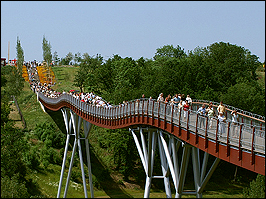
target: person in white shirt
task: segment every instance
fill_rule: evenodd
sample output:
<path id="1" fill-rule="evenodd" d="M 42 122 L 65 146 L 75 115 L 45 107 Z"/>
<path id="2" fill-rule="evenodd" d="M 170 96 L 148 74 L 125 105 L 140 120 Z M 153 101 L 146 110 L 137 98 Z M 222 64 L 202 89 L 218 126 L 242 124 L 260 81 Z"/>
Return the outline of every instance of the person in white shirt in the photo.
<path id="1" fill-rule="evenodd" d="M 231 113 L 232 118 L 232 122 L 231 126 L 232 130 L 232 137 L 236 137 L 234 136 L 237 135 L 238 130 L 237 125 L 238 127 L 239 118 L 238 120 L 238 115 L 236 110 L 233 110 Z"/>
<path id="2" fill-rule="evenodd" d="M 186 99 L 188 102 L 189 106 L 193 105 L 192 104 L 192 100 L 190 96 L 191 95 L 187 95 Z"/>
<path id="3" fill-rule="evenodd" d="M 210 103 L 208 108 L 206 110 L 209 120 L 209 128 L 213 127 L 212 126 L 215 114 L 214 108 L 212 107 L 212 103 Z"/>
<path id="4" fill-rule="evenodd" d="M 160 94 L 157 99 L 157 102 L 164 102 L 163 93 L 160 93 Z"/>
<path id="5" fill-rule="evenodd" d="M 202 125 L 204 128 L 205 124 L 205 120 L 207 119 L 203 116 L 206 116 L 206 111 L 205 104 L 201 104 L 203 105 L 198 109 L 197 114 L 199 114 L 198 119 L 199 125 L 198 125 L 201 129 Z"/>
<path id="6" fill-rule="evenodd" d="M 224 112 L 219 112 L 218 120 L 219 122 L 219 128 L 218 126 L 219 131 L 219 135 L 222 137 L 223 134 L 225 134 L 225 123 L 226 125 L 225 121 L 226 119 L 223 113 Z"/>

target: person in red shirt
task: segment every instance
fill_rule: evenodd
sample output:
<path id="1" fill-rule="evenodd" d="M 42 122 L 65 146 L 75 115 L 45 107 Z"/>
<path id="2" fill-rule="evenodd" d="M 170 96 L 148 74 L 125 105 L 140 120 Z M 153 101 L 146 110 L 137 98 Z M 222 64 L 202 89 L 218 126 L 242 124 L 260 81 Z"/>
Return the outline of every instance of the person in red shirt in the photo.
<path id="1" fill-rule="evenodd" d="M 188 115 L 189 107 L 189 105 L 188 100 L 185 100 L 185 104 L 183 105 L 184 115 L 184 119 L 186 119 Z"/>

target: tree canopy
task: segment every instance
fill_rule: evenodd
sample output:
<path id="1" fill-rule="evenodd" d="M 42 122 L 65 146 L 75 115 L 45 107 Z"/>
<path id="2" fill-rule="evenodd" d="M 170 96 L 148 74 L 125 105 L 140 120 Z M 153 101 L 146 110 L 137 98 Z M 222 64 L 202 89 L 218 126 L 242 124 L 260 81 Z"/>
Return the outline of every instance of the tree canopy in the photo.
<path id="1" fill-rule="evenodd" d="M 43 59 L 46 63 L 47 61 L 48 67 L 51 63 L 52 59 L 51 46 L 50 42 L 47 41 L 44 35 L 43 37 L 43 41 L 42 45 L 43 53 Z"/>
<path id="2" fill-rule="evenodd" d="M 123 58 L 118 55 L 115 55 L 104 62 L 100 59 L 84 54 L 81 62 L 79 71 L 75 79 L 75 85 L 81 85 L 87 92 L 92 89 L 102 95 L 103 98 L 113 103 L 117 104 L 123 101 L 139 98 L 143 93 L 147 96 L 157 97 L 159 93 L 163 92 L 166 95 L 170 94 L 172 96 L 177 93 L 189 94 L 193 98 L 220 102 L 221 99 L 226 104 L 261 115 L 265 115 L 265 90 L 258 85 L 256 71 L 260 64 L 256 55 L 252 55 L 250 51 L 240 46 L 234 45 L 229 43 L 219 42 L 203 48 L 198 47 L 186 54 L 184 50 L 179 45 L 175 48 L 171 45 L 166 45 L 157 49 L 153 60 L 141 58 L 138 60 L 134 60 L 130 57 Z M 238 96 L 233 95 L 238 91 Z"/>

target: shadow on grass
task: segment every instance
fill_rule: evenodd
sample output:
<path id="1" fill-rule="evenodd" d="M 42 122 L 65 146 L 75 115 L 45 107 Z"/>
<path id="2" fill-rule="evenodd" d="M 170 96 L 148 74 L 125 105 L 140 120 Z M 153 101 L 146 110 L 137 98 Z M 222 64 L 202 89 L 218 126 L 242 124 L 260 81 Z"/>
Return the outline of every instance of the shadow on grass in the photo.
<path id="1" fill-rule="evenodd" d="M 114 181 L 109 172 L 105 167 L 100 161 L 95 154 L 93 147 L 90 145 L 89 149 L 90 151 L 91 163 L 91 167 L 93 175 L 96 177 L 100 185 L 100 186 L 110 198 L 132 198 L 134 197 L 127 193 L 119 187 L 117 183 Z M 86 164 L 87 166 L 87 161 Z"/>

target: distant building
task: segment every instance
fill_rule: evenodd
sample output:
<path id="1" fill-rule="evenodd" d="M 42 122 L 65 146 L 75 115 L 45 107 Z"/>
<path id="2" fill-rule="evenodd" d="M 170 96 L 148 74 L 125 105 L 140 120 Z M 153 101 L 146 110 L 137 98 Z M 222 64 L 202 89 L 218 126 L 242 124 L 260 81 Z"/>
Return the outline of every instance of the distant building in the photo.
<path id="1" fill-rule="evenodd" d="M 6 65 L 6 58 L 1 58 L 1 67 Z"/>
<path id="2" fill-rule="evenodd" d="M 14 66 L 18 65 L 17 64 L 17 60 L 15 59 L 13 60 L 9 60 L 9 65 Z"/>

